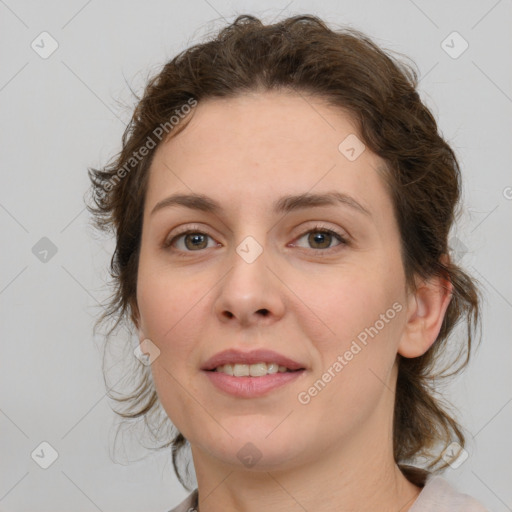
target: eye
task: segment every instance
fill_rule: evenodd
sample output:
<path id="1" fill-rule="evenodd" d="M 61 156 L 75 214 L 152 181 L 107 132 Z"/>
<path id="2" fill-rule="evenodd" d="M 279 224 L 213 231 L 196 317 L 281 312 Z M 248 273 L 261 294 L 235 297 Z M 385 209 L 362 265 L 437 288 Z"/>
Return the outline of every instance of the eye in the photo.
<path id="1" fill-rule="evenodd" d="M 339 245 L 347 245 L 347 240 L 341 234 L 336 231 L 319 226 L 315 226 L 314 228 L 301 235 L 297 240 L 307 238 L 307 243 L 310 244 L 310 248 L 323 250 L 327 249 L 331 249 Z M 336 239 L 340 242 L 335 246 L 331 246 L 331 242 Z"/>
<path id="2" fill-rule="evenodd" d="M 164 243 L 163 247 L 167 248 L 171 247 L 182 252 L 192 252 L 208 248 L 208 238 L 213 239 L 207 234 L 197 230 L 189 229 L 173 237 Z M 211 247 L 219 244 L 209 245 Z"/>
<path id="3" fill-rule="evenodd" d="M 212 237 L 196 228 L 190 228 L 175 235 L 163 243 L 163 248 L 173 250 L 179 253 L 189 253 L 221 245 L 214 241 Z M 334 230 L 318 225 L 304 233 L 295 240 L 300 240 L 307 237 L 307 243 L 310 244 L 310 249 L 320 250 L 323 252 L 331 252 L 327 250 L 333 249 L 339 245 L 348 245 L 348 242 L 342 234 Z M 332 242 L 337 239 L 339 243 L 332 247 Z M 208 245 L 208 239 L 214 242 Z M 295 246 L 295 244 L 290 245 Z"/>

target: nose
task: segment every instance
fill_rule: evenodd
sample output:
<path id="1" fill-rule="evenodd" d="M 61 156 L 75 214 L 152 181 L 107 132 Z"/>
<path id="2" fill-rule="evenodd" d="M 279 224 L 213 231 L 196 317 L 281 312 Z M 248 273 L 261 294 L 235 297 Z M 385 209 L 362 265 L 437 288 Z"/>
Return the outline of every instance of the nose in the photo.
<path id="1" fill-rule="evenodd" d="M 285 307 L 283 298 L 284 286 L 271 262 L 265 249 L 254 261 L 244 256 L 243 247 L 239 247 L 240 253 L 234 250 L 231 257 L 231 267 L 220 283 L 214 307 L 217 315 L 222 323 L 235 323 L 244 328 L 263 323 L 268 325 L 277 321 L 283 316 Z"/>

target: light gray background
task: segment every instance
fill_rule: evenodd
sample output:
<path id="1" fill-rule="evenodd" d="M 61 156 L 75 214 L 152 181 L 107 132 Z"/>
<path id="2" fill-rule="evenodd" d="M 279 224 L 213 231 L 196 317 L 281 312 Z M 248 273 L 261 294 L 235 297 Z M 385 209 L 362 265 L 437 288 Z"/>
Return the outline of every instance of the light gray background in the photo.
<path id="1" fill-rule="evenodd" d="M 467 460 L 457 469 L 448 469 L 444 476 L 496 512 L 512 510 L 512 421 L 511 351 L 512 283 L 510 270 L 512 199 L 511 151 L 512 75 L 510 63 L 512 7 L 510 0 L 431 2 L 421 0 L 369 1 L 239 1 L 213 0 L 124 2 L 120 0 L 55 2 L 0 0 L 0 82 L 2 186 L 0 190 L 0 222 L 2 233 L 0 291 L 2 355 L 0 377 L 0 511 L 166 511 L 188 494 L 176 481 L 168 453 L 154 454 L 125 441 L 126 457 L 117 454 L 117 464 L 111 460 L 114 417 L 105 394 L 100 365 L 100 338 L 92 335 L 93 321 L 106 294 L 104 286 L 113 243 L 92 234 L 81 197 L 88 186 L 86 167 L 103 165 L 120 147 L 120 136 L 131 113 L 121 103 L 133 104 L 127 84 L 139 92 L 147 76 L 182 49 L 199 40 L 208 28 L 219 27 L 242 12 L 263 15 L 266 21 L 300 13 L 314 13 L 331 22 L 360 28 L 384 47 L 409 55 L 417 64 L 421 74 L 421 94 L 434 113 L 446 138 L 454 146 L 463 168 L 465 208 L 455 236 L 461 262 L 483 283 L 486 300 L 483 309 L 483 342 L 468 371 L 453 382 L 446 397 L 460 410 L 461 420 L 470 433 Z M 47 470 L 41 469 L 30 456 L 42 441 L 49 442 L 60 456 Z M 49 32 L 60 47 L 45 60 L 30 47 L 43 30 Z M 446 53 L 440 43 L 455 30 L 470 44 L 456 60 Z M 44 263 L 31 250 L 42 237 L 50 238 L 58 252 Z"/>

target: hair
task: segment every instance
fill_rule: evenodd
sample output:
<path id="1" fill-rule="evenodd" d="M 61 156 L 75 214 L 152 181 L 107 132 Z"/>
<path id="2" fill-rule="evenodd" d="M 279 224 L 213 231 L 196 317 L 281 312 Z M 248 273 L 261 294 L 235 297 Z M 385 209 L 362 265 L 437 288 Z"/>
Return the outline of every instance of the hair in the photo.
<path id="1" fill-rule="evenodd" d="M 479 321 L 480 292 L 475 280 L 454 263 L 448 241 L 461 195 L 460 168 L 453 150 L 439 133 L 435 119 L 418 95 L 418 74 L 411 65 L 403 63 L 381 48 L 362 32 L 350 27 L 331 29 L 315 15 L 298 15 L 267 26 L 252 15 L 241 15 L 214 36 L 179 53 L 148 81 L 124 134 L 120 153 L 101 169 L 89 169 L 91 204 L 87 205 L 97 229 L 115 232 L 116 244 L 110 265 L 112 296 L 94 328 L 110 319 L 116 321 L 105 337 L 107 342 L 120 324 L 137 325 L 136 287 L 144 203 L 151 161 L 158 145 L 153 138 L 172 116 L 184 110 L 184 105 L 216 98 L 228 98 L 248 93 L 278 90 L 314 96 L 350 114 L 364 144 L 385 162 L 384 181 L 392 199 L 401 237 L 401 254 L 408 288 L 415 290 L 415 278 L 441 277 L 452 283 L 451 298 L 437 339 L 426 353 L 416 359 L 397 355 L 399 365 L 394 410 L 393 433 L 393 451 L 396 464 L 410 481 L 422 487 L 428 474 L 446 469 L 441 451 L 454 441 L 464 448 L 465 436 L 451 409 L 436 390 L 440 380 L 458 373 L 468 364 Z M 139 365 L 135 376 L 138 380 L 130 394 L 109 397 L 127 407 L 115 413 L 126 419 L 143 418 L 146 425 L 153 429 L 151 421 L 162 410 L 148 367 Z M 181 485 L 190 490 L 177 462 L 179 454 L 189 443 L 171 424 L 172 433 L 158 449 L 171 447 L 173 465 Z M 447 348 L 459 348 L 458 357 L 441 369 L 441 359 Z M 184 120 L 171 132 L 167 136 L 179 133 L 187 124 Z M 462 336 L 455 336 L 454 328 L 459 324 L 463 327 Z M 426 461 L 423 469 L 414 465 L 421 457 Z M 455 368 L 465 348 L 466 358 Z"/>

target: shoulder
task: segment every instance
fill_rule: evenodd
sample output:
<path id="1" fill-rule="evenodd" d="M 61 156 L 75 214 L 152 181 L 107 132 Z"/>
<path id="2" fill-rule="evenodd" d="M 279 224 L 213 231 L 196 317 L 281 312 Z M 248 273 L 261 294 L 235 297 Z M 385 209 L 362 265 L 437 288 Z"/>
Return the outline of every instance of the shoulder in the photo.
<path id="1" fill-rule="evenodd" d="M 197 512 L 198 498 L 198 489 L 196 488 L 189 496 L 178 505 L 174 508 L 168 512 Z"/>
<path id="2" fill-rule="evenodd" d="M 481 503 L 474 498 L 466 494 L 460 492 L 447 480 L 439 475 L 429 475 L 423 488 L 418 497 L 408 512 L 490 512 Z"/>

